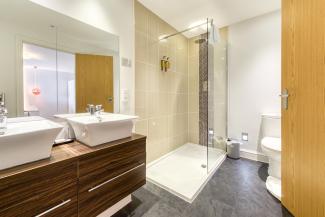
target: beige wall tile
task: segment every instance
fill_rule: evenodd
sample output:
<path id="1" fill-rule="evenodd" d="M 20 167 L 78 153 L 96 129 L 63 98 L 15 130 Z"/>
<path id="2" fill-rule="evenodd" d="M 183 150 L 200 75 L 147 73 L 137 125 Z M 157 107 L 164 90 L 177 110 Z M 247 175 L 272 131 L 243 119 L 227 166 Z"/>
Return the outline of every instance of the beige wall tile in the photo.
<path id="1" fill-rule="evenodd" d="M 189 138 L 189 142 L 196 143 L 194 144 L 199 144 L 199 113 L 189 113 L 189 135 L 188 133 Z"/>
<path id="2" fill-rule="evenodd" d="M 199 94 L 197 93 L 193 94 L 189 94 L 188 97 L 188 104 L 189 108 L 188 108 L 190 113 L 196 112 L 197 114 L 199 111 Z"/>
<path id="3" fill-rule="evenodd" d="M 172 115 L 168 117 L 168 125 L 169 135 L 170 137 L 174 137 L 178 135 L 179 134 L 183 134 L 188 132 L 188 114 L 175 114 L 177 115 Z"/>
<path id="4" fill-rule="evenodd" d="M 138 91 L 147 91 L 148 77 L 147 69 L 147 65 L 145 63 L 136 61 L 135 66 L 135 90 Z"/>
<path id="5" fill-rule="evenodd" d="M 194 75 L 198 76 L 199 74 L 199 58 L 195 56 L 193 57 L 189 57 L 189 71 L 188 69 L 189 76 L 194 76 Z"/>
<path id="6" fill-rule="evenodd" d="M 162 117 L 158 118 L 148 119 L 148 139 L 146 139 L 150 142 L 158 142 L 167 138 L 168 138 L 168 119 L 166 117 Z"/>
<path id="7" fill-rule="evenodd" d="M 159 18 L 158 31 L 159 36 L 172 34 L 173 33 L 177 31 L 169 25 L 164 21 L 160 19 Z"/>
<path id="8" fill-rule="evenodd" d="M 175 61 L 176 67 L 176 72 L 186 74 L 188 74 L 188 66 L 187 49 L 186 51 L 181 49 L 180 50 L 176 50 L 176 63 Z"/>
<path id="9" fill-rule="evenodd" d="M 150 118 L 154 118 L 160 116 L 159 111 L 159 93 L 157 92 L 148 92 L 147 95 L 147 105 L 146 105 L 148 110 L 147 117 Z"/>
<path id="10" fill-rule="evenodd" d="M 198 94 L 199 92 L 199 80 L 198 76 L 194 75 L 195 76 L 190 75 L 192 76 L 189 76 L 189 86 L 188 88 L 189 94 Z"/>
<path id="11" fill-rule="evenodd" d="M 153 38 L 156 42 L 158 40 L 159 36 L 159 24 L 160 18 L 156 15 L 152 13 L 149 13 L 148 18 L 148 27 L 149 27 L 148 31 L 149 37 Z"/>
<path id="12" fill-rule="evenodd" d="M 158 41 L 158 37 L 176 32 L 173 28 L 154 14 L 142 6 L 139 2 L 135 1 L 136 31 L 136 43 L 135 50 L 136 59 L 135 110 L 140 119 L 136 124 L 135 131 L 138 133 L 147 135 L 147 158 L 148 162 L 152 161 L 188 142 L 188 112 L 189 108 L 188 95 L 188 88 L 189 84 L 188 77 L 188 39 L 182 35 L 170 38 L 164 41 Z M 161 71 L 160 66 L 160 59 L 164 56 L 170 57 L 171 69 L 166 72 Z"/>
<path id="13" fill-rule="evenodd" d="M 199 44 L 195 43 L 195 39 L 196 40 L 200 37 L 193 37 L 195 38 L 191 38 L 188 43 L 189 45 L 188 47 L 189 51 L 189 57 L 196 56 L 200 55 L 199 54 Z"/>
<path id="14" fill-rule="evenodd" d="M 173 74 L 162 71 L 159 70 L 158 76 L 159 78 L 159 90 L 162 92 L 171 92 L 170 88 L 171 82 L 170 82 L 172 79 L 172 75 Z"/>
<path id="15" fill-rule="evenodd" d="M 170 94 L 166 92 L 160 92 L 159 95 L 159 114 L 163 116 L 168 116 L 170 111 L 169 100 L 169 96 Z"/>
<path id="16" fill-rule="evenodd" d="M 188 114 L 189 122 L 189 129 L 191 132 L 195 131 L 195 132 L 197 131 L 198 133 L 199 129 L 199 113 L 190 113 Z"/>
<path id="17" fill-rule="evenodd" d="M 148 121 L 146 120 L 140 120 L 136 122 L 135 127 L 135 131 L 140 134 L 147 136 L 148 134 Z"/>
<path id="18" fill-rule="evenodd" d="M 160 141 L 154 142 L 147 142 L 147 162 L 150 162 L 157 159 L 158 158 L 168 153 L 169 151 L 169 139 L 165 139 Z"/>
<path id="19" fill-rule="evenodd" d="M 174 150 L 180 147 L 186 143 L 186 141 L 184 144 L 184 136 L 180 134 L 178 136 L 174 137 L 173 136 L 170 140 L 169 147 L 169 149 Z"/>
<path id="20" fill-rule="evenodd" d="M 147 64 L 147 79 L 148 85 L 147 91 L 150 92 L 158 92 L 160 91 L 159 84 L 159 70 L 158 66 L 154 65 Z"/>
<path id="21" fill-rule="evenodd" d="M 179 73 L 178 74 L 180 77 L 178 92 L 181 93 L 188 93 L 188 76 L 187 74 Z"/>
<path id="22" fill-rule="evenodd" d="M 138 61 L 142 62 L 146 62 L 148 57 L 148 39 L 147 34 L 141 33 L 143 32 L 136 31 L 135 34 L 135 42 L 136 40 L 135 47 L 135 60 Z"/>
<path id="23" fill-rule="evenodd" d="M 154 65 L 158 66 L 159 64 L 159 55 L 158 51 L 159 47 L 159 43 L 157 38 L 154 38 L 149 36 L 148 41 L 148 63 Z"/>
<path id="24" fill-rule="evenodd" d="M 149 11 L 144 7 L 140 4 L 137 4 L 137 3 L 133 6 L 135 7 L 134 9 L 136 13 L 135 20 L 135 29 L 138 31 L 142 31 L 140 32 L 147 33 L 148 31 Z"/>
<path id="25" fill-rule="evenodd" d="M 188 94 L 176 94 L 176 100 L 177 98 L 176 103 L 177 107 L 176 108 L 176 113 L 180 113 L 182 114 L 186 113 L 187 115 L 188 111 Z"/>
<path id="26" fill-rule="evenodd" d="M 189 131 L 189 142 L 196 144 L 199 144 L 199 131 Z"/>
<path id="27" fill-rule="evenodd" d="M 143 91 L 135 91 L 135 113 L 138 117 L 139 115 L 139 119 L 146 119 L 148 116 L 147 97 L 147 93 Z"/>

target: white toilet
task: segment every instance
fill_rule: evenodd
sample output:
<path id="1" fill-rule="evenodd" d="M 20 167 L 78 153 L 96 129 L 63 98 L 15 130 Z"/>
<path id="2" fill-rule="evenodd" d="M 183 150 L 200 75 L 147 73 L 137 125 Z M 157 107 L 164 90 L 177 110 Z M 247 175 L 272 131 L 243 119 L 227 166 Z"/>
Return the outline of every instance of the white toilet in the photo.
<path id="1" fill-rule="evenodd" d="M 261 146 L 263 151 L 269 160 L 268 176 L 266 182 L 266 187 L 269 192 L 278 199 L 281 200 L 281 119 L 280 115 L 272 114 L 262 114 L 262 135 Z"/>

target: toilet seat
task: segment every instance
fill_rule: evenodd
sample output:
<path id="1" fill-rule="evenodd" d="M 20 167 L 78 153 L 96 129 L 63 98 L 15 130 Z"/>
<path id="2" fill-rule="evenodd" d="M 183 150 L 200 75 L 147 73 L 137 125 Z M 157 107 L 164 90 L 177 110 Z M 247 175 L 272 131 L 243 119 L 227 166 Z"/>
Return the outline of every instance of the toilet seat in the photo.
<path id="1" fill-rule="evenodd" d="M 261 145 L 265 148 L 269 149 L 273 151 L 281 152 L 281 138 L 271 137 L 264 137 L 261 142 Z"/>

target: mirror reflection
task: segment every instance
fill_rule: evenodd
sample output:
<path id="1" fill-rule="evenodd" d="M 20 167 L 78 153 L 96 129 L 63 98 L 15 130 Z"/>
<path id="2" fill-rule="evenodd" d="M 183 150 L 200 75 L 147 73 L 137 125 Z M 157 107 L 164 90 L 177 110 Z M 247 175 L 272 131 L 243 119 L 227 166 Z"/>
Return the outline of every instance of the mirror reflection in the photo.
<path id="1" fill-rule="evenodd" d="M 1 34 L 0 64 L 2 68 L 0 75 L 0 92 L 5 94 L 5 102 L 9 117 L 22 116 L 39 116 L 49 118 L 57 114 L 79 113 L 86 112 L 87 104 L 101 105 L 104 112 L 119 112 L 119 37 L 30 2 L 22 2 L 5 0 L 1 2 L 0 13 Z"/>

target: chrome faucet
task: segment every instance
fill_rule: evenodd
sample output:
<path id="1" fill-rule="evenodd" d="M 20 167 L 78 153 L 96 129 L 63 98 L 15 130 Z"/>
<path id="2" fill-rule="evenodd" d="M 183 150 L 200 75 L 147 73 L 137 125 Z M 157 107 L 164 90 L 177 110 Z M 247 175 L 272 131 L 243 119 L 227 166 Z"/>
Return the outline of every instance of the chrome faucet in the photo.
<path id="1" fill-rule="evenodd" d="M 7 126 L 7 114 L 8 114 L 7 110 L 5 106 L 5 95 L 6 94 L 2 93 L 0 95 L 0 135 L 3 135 L 5 133 Z"/>
<path id="2" fill-rule="evenodd" d="M 94 115 L 99 116 L 103 110 L 102 107 L 102 105 L 98 105 L 94 106 L 93 104 L 88 104 L 87 107 L 86 111 L 87 110 L 88 113 L 89 111 L 90 115 Z"/>
<path id="3" fill-rule="evenodd" d="M 95 108 L 96 115 L 100 115 L 103 110 L 102 107 L 102 105 L 96 105 Z"/>
<path id="4" fill-rule="evenodd" d="M 95 106 L 92 104 L 88 104 L 86 109 L 88 113 L 89 111 L 90 115 L 94 115 L 95 113 Z"/>

